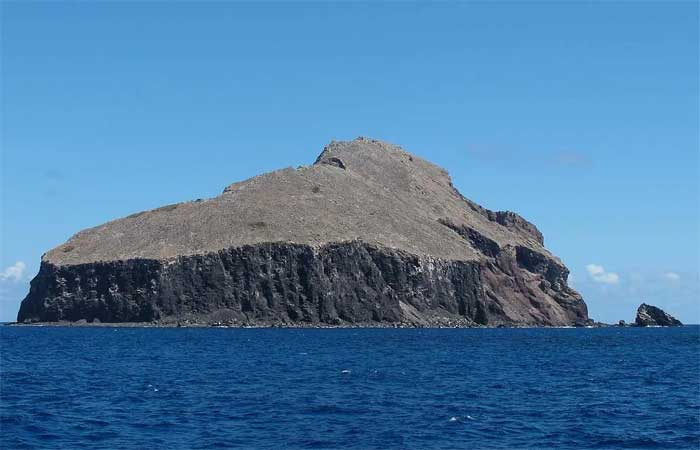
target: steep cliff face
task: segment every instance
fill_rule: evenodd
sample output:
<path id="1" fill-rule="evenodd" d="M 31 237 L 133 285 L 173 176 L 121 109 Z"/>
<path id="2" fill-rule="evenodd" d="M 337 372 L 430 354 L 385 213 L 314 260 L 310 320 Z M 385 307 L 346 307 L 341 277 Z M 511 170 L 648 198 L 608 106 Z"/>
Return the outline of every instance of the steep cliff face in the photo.
<path id="1" fill-rule="evenodd" d="M 492 212 L 464 198 L 453 186 L 446 171 L 399 148 L 376 140 L 361 138 L 352 141 L 330 143 L 312 166 L 278 171 L 233 184 L 216 198 L 178 204 L 140 213 L 81 232 L 43 257 L 41 268 L 17 314 L 20 322 L 96 319 L 102 322 L 192 322 L 240 325 L 293 325 L 402 324 L 420 326 L 576 325 L 588 321 L 586 306 L 579 294 L 567 286 L 568 269 L 543 247 L 544 239 L 535 226 L 513 212 Z"/>

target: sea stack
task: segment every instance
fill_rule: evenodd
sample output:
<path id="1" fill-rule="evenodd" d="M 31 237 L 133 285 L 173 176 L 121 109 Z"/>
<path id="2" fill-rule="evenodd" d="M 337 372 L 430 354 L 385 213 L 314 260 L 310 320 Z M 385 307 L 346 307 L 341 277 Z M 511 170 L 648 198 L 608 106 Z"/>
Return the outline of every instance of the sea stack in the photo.
<path id="1" fill-rule="evenodd" d="M 681 322 L 661 309 L 657 307 L 643 303 L 638 307 L 635 323 L 636 326 L 644 327 L 649 326 L 682 326 Z"/>
<path id="2" fill-rule="evenodd" d="M 567 284 L 568 268 L 544 247 L 544 237 L 534 225 L 513 212 L 487 210 L 459 194 L 445 170 L 392 144 L 364 137 L 350 141 L 329 143 L 311 166 L 284 169 L 232 184 L 215 198 L 180 203 L 138 213 L 80 232 L 42 257 L 41 268 L 19 310 L 18 322 L 77 321 L 211 324 L 273 326 L 567 326 L 588 324 L 587 307 L 580 295 Z"/>

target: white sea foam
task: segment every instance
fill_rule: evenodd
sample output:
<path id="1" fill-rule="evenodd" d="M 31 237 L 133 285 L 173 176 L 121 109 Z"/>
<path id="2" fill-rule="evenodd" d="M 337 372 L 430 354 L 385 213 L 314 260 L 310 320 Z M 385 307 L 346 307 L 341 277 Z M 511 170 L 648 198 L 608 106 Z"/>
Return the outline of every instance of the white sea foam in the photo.
<path id="1" fill-rule="evenodd" d="M 345 369 L 340 372 L 343 374 L 347 374 L 351 373 L 351 370 Z"/>

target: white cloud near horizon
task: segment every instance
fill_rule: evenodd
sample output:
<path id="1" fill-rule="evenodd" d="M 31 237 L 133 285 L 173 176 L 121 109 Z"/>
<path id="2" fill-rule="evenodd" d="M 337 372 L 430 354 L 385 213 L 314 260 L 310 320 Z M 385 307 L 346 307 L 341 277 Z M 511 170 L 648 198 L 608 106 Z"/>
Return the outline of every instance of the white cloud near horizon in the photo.
<path id="1" fill-rule="evenodd" d="M 607 272 L 602 265 L 594 264 L 589 264 L 585 267 L 588 273 L 592 280 L 598 283 L 607 284 L 617 284 L 619 281 L 619 274 L 612 272 Z"/>
<path id="2" fill-rule="evenodd" d="M 664 278 L 668 281 L 675 283 L 675 282 L 679 282 L 681 278 L 680 275 L 674 272 L 668 272 L 664 273 Z"/>
<path id="3" fill-rule="evenodd" d="M 24 275 L 26 268 L 26 264 L 21 261 L 17 261 L 16 263 L 6 268 L 4 271 L 0 272 L 0 281 L 5 281 L 16 282 L 21 281 Z"/>

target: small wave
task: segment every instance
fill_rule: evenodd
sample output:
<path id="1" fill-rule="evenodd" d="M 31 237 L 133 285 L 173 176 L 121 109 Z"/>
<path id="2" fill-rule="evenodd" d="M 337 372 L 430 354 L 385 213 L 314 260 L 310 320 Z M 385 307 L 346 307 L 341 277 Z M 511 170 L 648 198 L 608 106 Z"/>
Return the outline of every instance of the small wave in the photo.
<path id="1" fill-rule="evenodd" d="M 468 415 L 464 416 L 452 416 L 449 420 L 449 422 L 462 422 L 466 420 L 472 421 L 470 420 L 475 420 L 472 416 Z"/>

